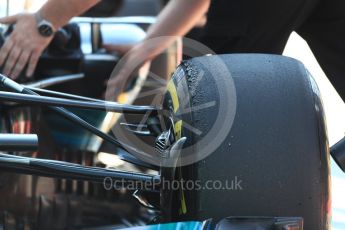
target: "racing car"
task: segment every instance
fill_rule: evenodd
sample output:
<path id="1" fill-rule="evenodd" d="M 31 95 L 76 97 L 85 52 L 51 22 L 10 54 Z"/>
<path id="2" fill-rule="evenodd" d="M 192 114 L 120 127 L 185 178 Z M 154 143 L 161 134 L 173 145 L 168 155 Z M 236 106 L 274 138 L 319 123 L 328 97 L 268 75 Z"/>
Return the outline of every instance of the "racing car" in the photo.
<path id="1" fill-rule="evenodd" d="M 253 54 L 205 55 L 182 61 L 167 84 L 164 99 L 160 104 L 136 104 L 135 100 L 129 99 L 124 103 L 103 100 L 100 93 L 105 89 L 94 90 L 94 75 L 105 78 L 104 69 L 111 71 L 117 57 L 94 50 L 88 55 L 77 47 L 66 55 L 54 55 L 48 52 L 42 57 L 35 82 L 16 83 L 7 76 L 0 75 L 2 111 L 0 143 L 1 193 L 0 209 L 3 214 L 2 223 L 3 228 L 32 229 L 53 229 L 79 228 L 112 229 L 140 226 L 136 229 L 330 229 L 331 208 L 330 189 L 330 152 L 341 168 L 345 169 L 344 140 L 329 149 L 321 97 L 315 81 L 304 65 L 297 60 L 277 55 Z M 84 19 L 74 21 L 97 31 L 107 30 L 109 24 L 148 24 L 150 17 L 138 22 L 138 18 Z M 121 170 L 115 167 L 106 167 L 106 161 L 99 161 L 99 156 L 105 151 L 128 163 L 133 171 Z M 143 87 L 146 76 L 139 77 L 124 94 L 135 98 Z M 235 181 L 237 186 L 223 187 L 223 183 Z M 140 27 L 131 25 L 125 30 L 140 31 Z M 170 187 L 175 182 L 185 186 Z M 73 34 L 76 27 L 66 30 Z M 122 181 L 121 186 L 113 186 L 118 181 Z M 188 182 L 194 186 L 188 188 Z"/>

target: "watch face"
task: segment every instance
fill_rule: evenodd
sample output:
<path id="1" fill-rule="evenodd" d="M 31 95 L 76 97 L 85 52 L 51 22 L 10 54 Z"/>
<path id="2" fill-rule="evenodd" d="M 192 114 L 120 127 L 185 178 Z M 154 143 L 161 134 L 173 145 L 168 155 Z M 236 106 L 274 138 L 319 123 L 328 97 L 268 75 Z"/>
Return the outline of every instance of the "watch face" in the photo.
<path id="1" fill-rule="evenodd" d="M 43 36 L 48 37 L 52 35 L 53 34 L 53 30 L 51 26 L 48 24 L 43 24 L 38 27 L 39 31 L 39 33 Z"/>

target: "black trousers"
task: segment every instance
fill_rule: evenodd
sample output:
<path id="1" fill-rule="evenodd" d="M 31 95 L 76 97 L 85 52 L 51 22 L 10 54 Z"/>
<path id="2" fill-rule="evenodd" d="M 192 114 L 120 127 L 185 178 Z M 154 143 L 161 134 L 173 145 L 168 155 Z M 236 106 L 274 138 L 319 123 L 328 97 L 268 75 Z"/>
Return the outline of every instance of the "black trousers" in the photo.
<path id="1" fill-rule="evenodd" d="M 345 101 L 345 0 L 212 0 L 211 6 L 208 15 L 208 22 L 199 39 L 203 43 L 219 54 L 230 53 L 262 53 L 281 54 L 291 33 L 295 31 L 306 40 L 324 71 L 344 101 Z"/>

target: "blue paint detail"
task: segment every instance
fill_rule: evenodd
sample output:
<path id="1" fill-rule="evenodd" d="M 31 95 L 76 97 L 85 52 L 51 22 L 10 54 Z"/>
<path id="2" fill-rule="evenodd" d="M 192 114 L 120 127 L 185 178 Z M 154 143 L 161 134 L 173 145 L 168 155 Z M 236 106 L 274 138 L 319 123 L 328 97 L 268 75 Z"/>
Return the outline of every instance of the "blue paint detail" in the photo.
<path id="1" fill-rule="evenodd" d="M 202 230 L 203 228 L 203 222 L 181 222 L 179 223 L 175 223 L 163 224 L 155 225 L 140 227 L 130 228 L 126 230 Z"/>

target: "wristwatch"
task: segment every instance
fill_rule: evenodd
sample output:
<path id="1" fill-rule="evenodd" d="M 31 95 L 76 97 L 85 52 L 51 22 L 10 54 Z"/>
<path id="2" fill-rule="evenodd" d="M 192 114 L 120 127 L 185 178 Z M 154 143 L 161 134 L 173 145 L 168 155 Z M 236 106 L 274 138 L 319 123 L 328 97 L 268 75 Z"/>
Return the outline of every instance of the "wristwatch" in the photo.
<path id="1" fill-rule="evenodd" d="M 36 15 L 37 25 L 38 32 L 39 32 L 41 36 L 45 37 L 49 37 L 53 35 L 55 32 L 56 31 L 52 23 L 46 20 L 41 16 L 39 12 L 38 12 L 34 15 Z"/>

